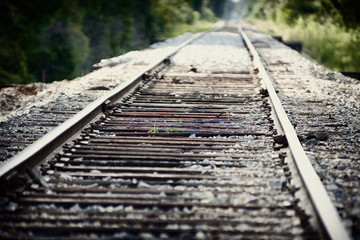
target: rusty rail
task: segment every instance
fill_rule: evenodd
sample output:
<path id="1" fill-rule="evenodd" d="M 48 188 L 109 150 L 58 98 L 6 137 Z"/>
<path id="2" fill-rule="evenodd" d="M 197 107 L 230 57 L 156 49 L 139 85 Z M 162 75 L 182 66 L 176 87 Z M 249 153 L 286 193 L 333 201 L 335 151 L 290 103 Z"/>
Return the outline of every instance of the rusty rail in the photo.
<path id="1" fill-rule="evenodd" d="M 331 239 L 351 239 L 338 213 L 318 175 L 317 175 L 300 142 L 294 128 L 289 119 L 273 86 L 271 78 L 266 71 L 262 63 L 259 55 L 248 37 L 239 24 L 239 31 L 243 38 L 249 50 L 253 57 L 253 62 L 259 71 L 259 75 L 266 85 L 268 93 L 277 116 L 278 120 L 285 135 L 294 160 L 305 187 L 320 221 L 325 231 Z"/>

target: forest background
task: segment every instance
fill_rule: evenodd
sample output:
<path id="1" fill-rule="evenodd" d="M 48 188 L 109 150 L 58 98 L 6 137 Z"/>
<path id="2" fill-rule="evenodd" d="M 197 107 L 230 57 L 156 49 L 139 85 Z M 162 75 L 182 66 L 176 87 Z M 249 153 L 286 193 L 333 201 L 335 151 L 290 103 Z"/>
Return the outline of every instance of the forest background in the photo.
<path id="1" fill-rule="evenodd" d="M 98 62 L 102 59 L 120 55 L 131 50 L 145 48 L 155 39 L 171 37 L 182 33 L 188 30 L 186 26 L 192 26 L 193 31 L 200 31 L 205 27 L 209 27 L 209 23 L 216 21 L 216 16 L 221 16 L 224 8 L 225 0 L 83 0 L 63 0 L 59 1 L 37 0 L 33 1 L 15 0 L 1 0 L 0 5 L 0 84 L 13 83 L 27 83 L 41 81 L 45 70 L 47 82 L 77 77 L 86 72 L 91 71 L 92 65 Z"/>
<path id="2" fill-rule="evenodd" d="M 356 0 L 101 0 L 66 0 L 56 1 L 36 0 L 32 1 L 16 0 L 1 0 L 0 5 L 0 84 L 15 83 L 26 83 L 42 81 L 44 71 L 47 82 L 78 77 L 92 70 L 92 65 L 98 62 L 102 59 L 120 55 L 131 50 L 147 48 L 154 40 L 177 36 L 187 31 L 202 31 L 208 29 L 221 17 L 225 19 L 243 17 L 269 34 L 280 34 L 287 40 L 302 40 L 305 49 L 312 57 L 332 70 L 345 71 L 360 71 L 360 1 Z"/>

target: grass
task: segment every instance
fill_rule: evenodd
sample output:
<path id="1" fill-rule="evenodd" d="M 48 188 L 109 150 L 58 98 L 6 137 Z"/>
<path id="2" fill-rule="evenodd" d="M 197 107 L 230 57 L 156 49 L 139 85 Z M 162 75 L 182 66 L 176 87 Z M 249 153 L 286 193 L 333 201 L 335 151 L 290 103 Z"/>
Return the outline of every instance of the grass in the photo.
<path id="1" fill-rule="evenodd" d="M 173 122 L 177 125 L 173 127 L 168 128 L 170 127 L 168 127 L 164 128 L 164 129 L 166 133 L 170 133 L 174 132 L 176 133 L 180 131 L 181 131 L 178 127 L 179 124 L 181 124 L 181 121 L 175 121 Z M 156 122 L 155 122 L 151 128 L 148 132 L 148 133 L 152 133 L 155 134 L 160 132 L 161 129 L 162 128 L 158 126 Z M 148 125 L 149 127 L 149 124 Z"/>
<path id="2" fill-rule="evenodd" d="M 163 34 L 159 36 L 159 37 L 164 39 L 176 37 L 177 36 L 183 34 L 187 32 L 195 33 L 202 32 L 206 31 L 214 27 L 215 22 L 213 21 L 203 20 L 199 20 L 192 24 L 185 24 L 183 23 L 174 25 L 173 27 Z"/>
<path id="3" fill-rule="evenodd" d="M 159 132 L 159 130 L 157 126 L 156 125 L 156 121 L 153 126 L 148 132 L 149 133 L 154 133 L 154 134 Z"/>
<path id="4" fill-rule="evenodd" d="M 299 19 L 293 26 L 286 25 L 285 23 L 276 22 L 269 20 L 250 19 L 249 22 L 263 31 L 269 34 L 282 36 L 284 40 L 298 40 L 303 42 L 304 53 L 305 52 L 317 61 L 332 70 L 337 71 L 360 72 L 360 51 L 358 50 L 360 47 L 360 30 L 347 30 L 340 28 L 329 22 L 322 24 L 312 20 L 304 21 L 303 19 Z"/>

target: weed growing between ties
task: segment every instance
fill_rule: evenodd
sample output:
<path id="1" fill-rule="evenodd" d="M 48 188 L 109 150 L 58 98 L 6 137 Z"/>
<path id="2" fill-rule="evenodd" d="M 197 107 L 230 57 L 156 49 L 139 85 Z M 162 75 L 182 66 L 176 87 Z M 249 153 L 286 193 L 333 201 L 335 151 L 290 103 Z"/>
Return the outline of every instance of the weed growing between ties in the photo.
<path id="1" fill-rule="evenodd" d="M 159 127 L 161 126 L 157 125 L 157 121 L 156 123 L 155 121 L 151 128 L 148 132 L 148 133 L 152 133 L 155 134 L 161 132 L 171 133 L 175 132 L 176 133 L 180 131 L 181 131 L 178 127 L 179 124 L 181 124 L 181 121 L 174 121 L 175 124 L 176 122 L 176 126 L 166 127 Z M 150 126 L 150 124 L 147 125 Z"/>

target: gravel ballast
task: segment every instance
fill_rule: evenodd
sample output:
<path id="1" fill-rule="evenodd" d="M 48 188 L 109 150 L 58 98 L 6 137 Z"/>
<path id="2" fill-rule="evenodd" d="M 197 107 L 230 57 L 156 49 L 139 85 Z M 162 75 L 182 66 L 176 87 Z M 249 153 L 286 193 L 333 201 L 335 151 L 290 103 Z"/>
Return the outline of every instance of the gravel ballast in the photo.
<path id="1" fill-rule="evenodd" d="M 253 43 L 274 83 L 284 107 L 315 170 L 316 171 L 349 230 L 355 239 L 360 239 L 360 158 L 360 81 L 346 77 L 339 73 L 329 71 L 269 36 L 249 26 L 245 26 L 245 31 Z"/>
<path id="2" fill-rule="evenodd" d="M 347 227 L 355 239 L 360 239 L 360 157 L 359 153 L 360 145 L 360 81 L 345 77 L 339 73 L 331 72 L 304 57 L 300 54 L 255 29 L 248 27 L 243 28 L 258 51 L 279 92 L 279 96 L 317 173 L 328 191 Z M 40 127 L 35 124 L 30 124 L 34 118 L 39 120 L 53 117 L 45 111 L 64 111 L 68 114 L 52 116 L 59 122 L 66 120 L 85 107 L 89 103 L 149 66 L 155 59 L 159 59 L 166 55 L 174 48 L 194 35 L 190 33 L 156 44 L 142 51 L 133 51 L 118 57 L 103 60 L 94 66 L 97 70 L 77 79 L 59 81 L 48 84 L 38 83 L 22 86 L 0 89 L 0 107 L 1 111 L 0 122 L 0 129 L 1 141 L 24 142 L 24 145 L 16 145 L 11 152 L 0 149 L 0 162 L 5 161 L 22 149 L 55 127 L 55 126 Z M 214 32 L 207 34 L 182 50 L 172 58 L 172 64 L 181 66 L 185 65 L 190 68 L 233 68 L 244 69 L 249 63 L 248 54 L 236 33 Z M 204 53 L 205 57 L 199 58 L 197 53 Z"/>

